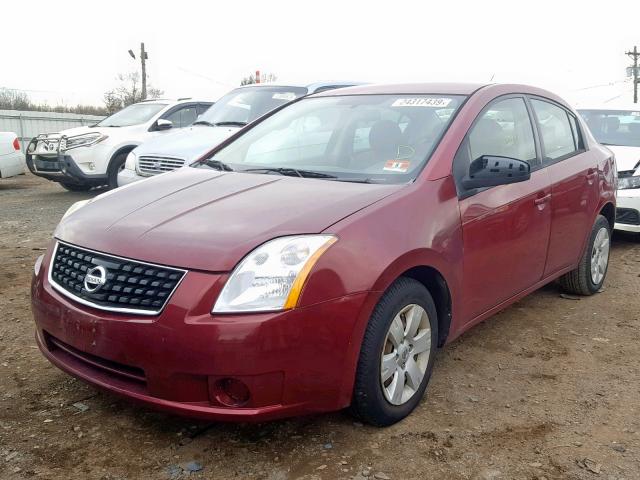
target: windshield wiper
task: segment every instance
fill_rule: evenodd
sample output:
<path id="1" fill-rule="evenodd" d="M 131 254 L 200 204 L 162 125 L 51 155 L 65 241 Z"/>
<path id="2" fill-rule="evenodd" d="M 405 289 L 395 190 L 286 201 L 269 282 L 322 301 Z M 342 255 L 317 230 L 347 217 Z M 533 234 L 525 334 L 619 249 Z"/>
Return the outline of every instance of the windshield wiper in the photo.
<path id="1" fill-rule="evenodd" d="M 246 123 L 248 122 L 236 121 L 224 121 L 222 122 L 217 122 L 213 125 L 216 126 L 237 126 L 242 127 L 248 124 Z"/>
<path id="2" fill-rule="evenodd" d="M 199 121 L 195 121 L 192 125 L 204 125 L 214 127 L 217 125 L 213 123 L 205 120 L 197 120 Z"/>
<path id="3" fill-rule="evenodd" d="M 382 184 L 386 183 L 385 181 L 381 179 L 367 178 L 355 178 L 344 177 L 340 178 L 336 178 L 334 179 L 335 181 L 355 183 L 376 184 Z"/>
<path id="4" fill-rule="evenodd" d="M 295 176 L 305 178 L 315 178 L 338 179 L 335 175 L 328 174 L 320 172 L 308 170 L 302 170 L 293 168 L 277 167 L 265 167 L 261 168 L 252 168 L 243 170 L 243 172 L 273 172 L 278 173 L 285 176 Z"/>
<path id="5" fill-rule="evenodd" d="M 200 162 L 200 163 L 210 167 L 210 168 L 221 171 L 235 171 L 229 165 L 221 161 L 213 159 L 208 159 Z"/>

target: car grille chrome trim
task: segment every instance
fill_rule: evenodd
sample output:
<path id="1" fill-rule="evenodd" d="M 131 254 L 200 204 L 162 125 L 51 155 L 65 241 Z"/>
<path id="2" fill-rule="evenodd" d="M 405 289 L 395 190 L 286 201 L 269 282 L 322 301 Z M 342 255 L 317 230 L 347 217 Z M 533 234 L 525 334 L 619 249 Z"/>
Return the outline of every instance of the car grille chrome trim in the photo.
<path id="1" fill-rule="evenodd" d="M 138 157 L 138 168 L 140 173 L 151 176 L 175 170 L 184 166 L 186 160 L 178 157 L 154 156 L 149 155 L 147 156 L 143 155 L 143 156 Z"/>
<path id="2" fill-rule="evenodd" d="M 150 316 L 160 314 L 186 275 L 186 270 L 154 264 L 95 251 L 56 240 L 49 267 L 48 276 L 49 283 L 56 291 L 77 302 L 89 307 L 112 312 Z M 92 266 L 104 266 L 109 274 L 103 288 L 90 293 L 82 286 L 84 275 Z"/>

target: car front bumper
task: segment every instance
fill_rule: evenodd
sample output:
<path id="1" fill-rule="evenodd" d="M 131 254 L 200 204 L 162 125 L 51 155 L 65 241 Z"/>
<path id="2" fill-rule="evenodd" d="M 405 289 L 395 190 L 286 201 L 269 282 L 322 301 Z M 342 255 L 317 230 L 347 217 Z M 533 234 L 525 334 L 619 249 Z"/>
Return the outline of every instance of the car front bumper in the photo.
<path id="1" fill-rule="evenodd" d="M 360 293 L 284 312 L 235 315 L 212 315 L 209 311 L 227 276 L 189 271 L 164 310 L 157 317 L 143 317 L 105 312 L 81 305 L 55 291 L 47 280 L 49 253 L 32 281 L 32 308 L 36 326 L 37 343 L 45 357 L 62 370 L 98 387 L 152 407 L 191 417 L 214 420 L 261 421 L 296 415 L 342 409 L 350 404 L 359 343 L 352 340 L 357 322 L 361 320 L 370 303 L 367 293 Z M 228 406 L 219 400 L 220 381 L 230 378 L 242 382 L 250 393 L 250 401 L 240 406 Z"/>
<path id="2" fill-rule="evenodd" d="M 26 164 L 30 171 L 34 174 L 55 182 L 76 185 L 102 186 L 108 184 L 108 178 L 106 174 L 87 174 L 80 169 L 72 156 L 63 154 L 53 157 L 44 157 L 36 155 L 26 154 Z"/>
<path id="3" fill-rule="evenodd" d="M 640 233 L 640 189 L 626 189 L 617 191 L 617 211 L 615 229 L 635 233 Z"/>

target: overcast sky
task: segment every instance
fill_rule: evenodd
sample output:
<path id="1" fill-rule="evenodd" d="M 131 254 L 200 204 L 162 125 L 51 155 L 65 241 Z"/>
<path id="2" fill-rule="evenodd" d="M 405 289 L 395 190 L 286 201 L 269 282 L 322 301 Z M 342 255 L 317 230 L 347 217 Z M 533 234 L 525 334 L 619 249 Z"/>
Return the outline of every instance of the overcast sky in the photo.
<path id="1" fill-rule="evenodd" d="M 114 85 L 116 75 L 140 67 L 126 52 L 130 48 L 138 53 L 140 41 L 144 41 L 149 53 L 148 70 L 150 83 L 165 91 L 167 97 L 196 96 L 214 99 L 238 84 L 242 77 L 256 70 L 277 74 L 279 82 L 312 82 L 322 80 L 353 80 L 375 82 L 451 81 L 496 82 L 524 82 L 550 88 L 567 97 L 609 97 L 622 90 L 631 91 L 624 70 L 630 60 L 623 53 L 640 42 L 640 0 L 591 0 L 471 1 L 376 1 L 336 0 L 308 1 L 137 1 L 133 0 L 71 1 L 4 0 L 0 41 L 3 65 L 0 71 L 0 87 L 26 90 L 36 101 L 102 104 L 103 93 Z"/>

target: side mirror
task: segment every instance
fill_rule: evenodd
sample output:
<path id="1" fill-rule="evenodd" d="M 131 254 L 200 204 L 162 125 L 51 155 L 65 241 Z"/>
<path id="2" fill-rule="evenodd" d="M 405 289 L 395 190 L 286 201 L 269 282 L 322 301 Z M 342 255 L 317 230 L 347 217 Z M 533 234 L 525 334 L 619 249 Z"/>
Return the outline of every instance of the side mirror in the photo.
<path id="1" fill-rule="evenodd" d="M 172 121 L 165 119 L 158 119 L 156 123 L 156 130 L 167 130 L 173 128 L 173 124 Z"/>
<path id="2" fill-rule="evenodd" d="M 485 155 L 473 160 L 470 165 L 469 173 L 462 181 L 462 186 L 467 190 L 478 188 L 483 188 L 520 182 L 530 179 L 530 165 L 524 161 L 507 157 Z"/>

